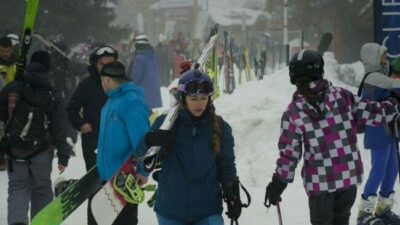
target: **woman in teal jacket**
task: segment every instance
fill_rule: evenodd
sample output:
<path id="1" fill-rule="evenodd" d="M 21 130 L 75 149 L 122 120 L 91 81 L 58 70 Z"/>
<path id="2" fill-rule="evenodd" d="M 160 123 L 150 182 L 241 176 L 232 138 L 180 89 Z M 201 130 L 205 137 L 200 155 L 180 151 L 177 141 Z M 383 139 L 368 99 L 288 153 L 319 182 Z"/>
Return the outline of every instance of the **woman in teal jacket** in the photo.
<path id="1" fill-rule="evenodd" d="M 222 118 L 216 115 L 211 99 L 213 88 L 210 78 L 204 73 L 196 70 L 189 70 L 182 75 L 179 82 L 178 91 L 180 99 L 180 107 L 178 117 L 170 131 L 158 130 L 166 116 L 159 116 L 140 144 L 135 154 L 139 157 L 143 155 L 150 146 L 162 146 L 162 168 L 158 178 L 158 187 L 155 208 L 159 225 L 223 225 L 222 213 L 223 209 L 222 203 L 223 197 L 229 199 L 232 204 L 228 213 L 230 218 L 238 219 L 240 213 L 237 209 L 240 205 L 237 193 L 230 195 L 232 187 L 238 192 L 239 186 L 236 171 L 234 149 L 234 141 L 231 128 Z"/>

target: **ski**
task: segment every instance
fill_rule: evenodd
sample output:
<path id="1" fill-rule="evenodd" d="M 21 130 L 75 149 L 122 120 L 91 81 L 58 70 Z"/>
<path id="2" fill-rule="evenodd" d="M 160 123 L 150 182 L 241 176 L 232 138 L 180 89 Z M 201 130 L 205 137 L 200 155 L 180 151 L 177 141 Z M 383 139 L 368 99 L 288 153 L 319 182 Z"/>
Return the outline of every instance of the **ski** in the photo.
<path id="1" fill-rule="evenodd" d="M 318 48 L 318 53 L 320 53 L 322 55 L 328 50 L 330 46 L 333 39 L 333 37 L 332 33 L 328 32 L 327 32 L 322 35 L 322 36 L 319 44 L 317 50 Z"/>
<path id="2" fill-rule="evenodd" d="M 135 160 L 132 155 L 101 189 L 96 193 L 91 202 L 92 212 L 95 219 L 99 225 L 108 225 L 113 223 L 119 214 L 128 202 L 125 195 L 128 195 L 122 184 L 125 182 L 118 182 L 118 178 L 123 174 L 130 174 L 134 171 L 131 169 L 137 166 L 132 162 Z M 215 46 L 219 37 L 216 29 L 209 34 L 211 35 L 204 47 L 202 53 L 197 62 L 192 65 L 192 68 L 204 70 L 205 65 Z M 144 166 L 144 170 L 149 173 L 154 169 L 158 161 L 158 156 L 162 147 L 158 146 L 152 146 L 145 154 L 145 155 L 137 159 L 137 161 L 142 161 Z M 159 129 L 169 130 L 173 125 L 178 116 L 179 108 L 179 104 L 176 104 L 169 109 L 165 119 Z M 147 186 L 143 189 L 152 189 Z M 132 186 L 137 188 L 135 185 Z"/>
<path id="3" fill-rule="evenodd" d="M 58 53 L 65 58 L 69 60 L 71 60 L 71 58 L 64 52 L 53 43 L 49 41 L 47 41 L 44 37 L 37 33 L 36 32 L 33 36 L 42 43 L 42 44 L 51 49 L 53 49 Z"/>
<path id="4" fill-rule="evenodd" d="M 86 200 L 97 191 L 102 187 L 102 181 L 99 177 L 96 165 L 87 173 L 80 179 L 68 186 L 68 188 L 57 197 L 44 208 L 39 212 L 36 215 L 32 220 L 31 225 L 59 225 L 72 213 Z"/>
<path id="5" fill-rule="evenodd" d="M 16 78 L 23 78 L 24 76 L 24 71 L 26 64 L 26 56 L 30 47 L 32 40 L 32 38 L 33 28 L 40 0 L 28 0 L 27 4 L 22 34 L 21 38 L 21 42 L 18 60 L 17 65 Z"/>

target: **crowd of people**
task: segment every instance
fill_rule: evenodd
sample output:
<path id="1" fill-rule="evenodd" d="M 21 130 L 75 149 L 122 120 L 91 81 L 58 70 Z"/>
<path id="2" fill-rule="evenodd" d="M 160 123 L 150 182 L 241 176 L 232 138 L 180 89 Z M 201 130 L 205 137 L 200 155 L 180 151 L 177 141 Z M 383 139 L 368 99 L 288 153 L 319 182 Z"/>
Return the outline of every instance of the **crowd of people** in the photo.
<path id="1" fill-rule="evenodd" d="M 0 37 L 0 119 L 3 123 L 1 145 L 0 170 L 6 170 L 9 178 L 7 215 L 8 225 L 29 225 L 28 211 L 31 219 L 54 198 L 50 177 L 55 148 L 60 174 L 67 168 L 77 131 L 81 134 L 83 156 L 87 172 L 97 164 L 100 178 L 106 182 L 113 175 L 129 156 L 142 157 L 151 146 L 161 146 L 160 158 L 161 168 L 155 177 L 158 187 L 154 209 L 159 225 L 224 225 L 222 213 L 225 200 L 228 218 L 237 222 L 243 206 L 240 196 L 240 183 L 237 173 L 232 127 L 217 113 L 213 101 L 214 86 L 209 76 L 203 71 L 177 66 L 189 59 L 197 60 L 201 53 L 201 37 L 189 43 L 181 33 L 167 43 L 164 35 L 159 36 L 159 44 L 153 48 L 145 34 L 136 34 L 133 40 L 135 51 L 133 61 L 127 60 L 130 56 L 105 43 L 87 40 L 88 56 L 79 55 L 75 61 L 52 51 L 34 50 L 22 75 L 16 76 L 16 58 L 12 36 Z M 360 88 L 360 97 L 343 88 L 334 86 L 324 78 L 324 60 L 320 54 L 311 50 L 302 50 L 294 55 L 289 64 L 289 80 L 296 88 L 291 101 L 282 116 L 280 136 L 278 142 L 279 155 L 271 182 L 266 185 L 264 205 L 278 205 L 286 186 L 293 181 L 296 167 L 303 156 L 304 163 L 302 173 L 305 190 L 309 198 L 310 222 L 315 225 L 349 225 L 350 213 L 357 195 L 357 186 L 362 183 L 363 165 L 356 134 L 364 134 L 364 148 L 371 150 L 371 170 L 362 193 L 357 220 L 358 225 L 400 224 L 400 217 L 392 211 L 394 199 L 394 186 L 398 173 L 399 163 L 395 157 L 399 139 L 394 136 L 399 111 L 400 75 L 400 59 L 392 60 L 389 77 L 387 51 L 384 46 L 369 42 L 361 48 L 361 57 L 366 73 Z M 152 110 L 162 106 L 160 86 L 168 85 L 172 78 L 179 78 L 177 90 L 178 117 L 170 130 L 160 130 L 166 115 L 159 116 L 151 126 L 149 120 Z M 128 203 L 112 225 L 138 224 L 138 205 Z M 135 178 L 139 186 L 146 184 L 149 176 L 139 161 Z M 87 210 L 87 225 L 97 225 L 89 202 Z M 59 37 L 52 43 L 62 49 L 66 49 L 63 38 Z M 121 45 L 121 49 L 130 49 L 125 45 Z"/>

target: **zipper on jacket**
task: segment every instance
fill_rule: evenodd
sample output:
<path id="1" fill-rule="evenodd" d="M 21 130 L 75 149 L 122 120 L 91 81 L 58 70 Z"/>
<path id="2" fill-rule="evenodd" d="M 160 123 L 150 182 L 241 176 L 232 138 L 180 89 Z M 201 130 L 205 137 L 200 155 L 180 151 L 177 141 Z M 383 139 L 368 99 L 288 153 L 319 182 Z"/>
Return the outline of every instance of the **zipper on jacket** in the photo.
<path id="1" fill-rule="evenodd" d="M 104 147 L 102 156 L 103 168 L 103 174 L 106 175 L 106 171 L 105 156 L 105 150 L 107 146 L 106 143 L 106 128 L 109 122 L 109 117 L 111 109 L 111 108 L 113 101 L 114 100 L 110 99 L 110 106 L 108 112 L 107 110 L 107 114 L 104 128 L 103 139 L 104 140 L 103 145 Z"/>

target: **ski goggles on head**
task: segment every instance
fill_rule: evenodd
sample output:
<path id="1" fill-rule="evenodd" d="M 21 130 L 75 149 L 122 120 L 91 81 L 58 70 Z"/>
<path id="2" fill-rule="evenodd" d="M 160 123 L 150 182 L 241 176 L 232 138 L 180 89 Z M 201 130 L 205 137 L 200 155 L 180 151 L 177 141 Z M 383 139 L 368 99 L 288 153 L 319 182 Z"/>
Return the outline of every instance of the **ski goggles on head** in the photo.
<path id="1" fill-rule="evenodd" d="M 185 84 L 179 84 L 178 87 L 178 91 L 180 91 L 186 94 L 186 95 L 193 96 L 201 94 L 210 95 L 214 94 L 213 93 L 213 85 L 211 82 L 207 81 L 190 81 L 189 83 Z"/>
<path id="2" fill-rule="evenodd" d="M 100 47 L 100 48 L 96 50 L 95 54 L 98 55 L 98 56 L 107 54 L 114 55 L 116 54 L 116 51 L 112 48 L 108 46 L 103 46 L 105 47 Z"/>

